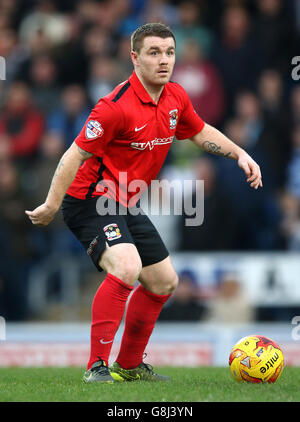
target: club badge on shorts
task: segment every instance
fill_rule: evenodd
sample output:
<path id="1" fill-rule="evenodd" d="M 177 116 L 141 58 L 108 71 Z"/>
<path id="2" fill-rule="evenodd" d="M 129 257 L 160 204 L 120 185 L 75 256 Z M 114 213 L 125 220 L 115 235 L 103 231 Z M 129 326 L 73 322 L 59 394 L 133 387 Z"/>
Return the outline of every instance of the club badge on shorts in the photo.
<path id="1" fill-rule="evenodd" d="M 99 122 L 95 120 L 91 120 L 87 123 L 85 133 L 87 139 L 94 139 L 103 135 L 104 131 L 104 130 Z"/>
<path id="2" fill-rule="evenodd" d="M 115 223 L 113 223 L 108 225 L 103 228 L 105 234 L 108 241 L 111 241 L 119 238 L 122 236 L 119 228 L 117 224 Z"/>

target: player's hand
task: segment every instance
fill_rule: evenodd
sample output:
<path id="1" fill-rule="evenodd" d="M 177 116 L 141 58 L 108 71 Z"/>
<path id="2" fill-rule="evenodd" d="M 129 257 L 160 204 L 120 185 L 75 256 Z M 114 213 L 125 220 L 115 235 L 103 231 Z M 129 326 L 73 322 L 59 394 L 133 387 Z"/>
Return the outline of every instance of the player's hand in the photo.
<path id="1" fill-rule="evenodd" d="M 49 206 L 48 204 L 44 203 L 32 211 L 30 211 L 26 210 L 25 212 L 28 216 L 31 221 L 34 225 L 39 226 L 41 227 L 46 226 L 52 221 L 55 216 L 56 210 Z"/>
<path id="2" fill-rule="evenodd" d="M 247 182 L 250 183 L 251 187 L 257 190 L 259 186 L 260 187 L 263 187 L 262 181 L 262 177 L 259 165 L 245 152 L 243 151 L 239 157 L 238 160 L 238 164 L 240 168 L 244 171 L 247 178 Z"/>

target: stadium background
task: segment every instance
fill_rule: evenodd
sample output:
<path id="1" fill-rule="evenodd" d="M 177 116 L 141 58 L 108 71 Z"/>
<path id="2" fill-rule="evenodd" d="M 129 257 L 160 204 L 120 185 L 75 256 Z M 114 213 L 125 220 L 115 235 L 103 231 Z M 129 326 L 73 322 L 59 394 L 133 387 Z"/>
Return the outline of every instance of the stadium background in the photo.
<path id="1" fill-rule="evenodd" d="M 82 248 L 64 225 L 59 213 L 49 227 L 41 229 L 33 226 L 23 213 L 25 209 L 33 209 L 44 201 L 54 171 L 61 155 L 77 135 L 94 104 L 131 73 L 129 36 L 136 27 L 145 22 L 158 21 L 170 25 L 177 38 L 177 62 L 172 79 L 182 84 L 188 92 L 196 110 L 204 120 L 220 129 L 253 156 L 262 168 L 264 189 L 252 192 L 235 162 L 202 153 L 187 141 L 173 144 L 159 179 L 175 180 L 198 179 L 205 181 L 205 223 L 198 227 L 185 227 L 184 216 L 150 215 L 170 250 L 180 278 L 178 289 L 163 311 L 147 350 L 150 363 L 159 364 L 201 365 L 226 364 L 230 348 L 239 338 L 252 333 L 268 335 L 282 345 L 288 365 L 300 365 L 300 343 L 296 317 L 300 314 L 300 84 L 293 75 L 292 58 L 300 54 L 300 5 L 298 0 L 219 0 L 179 1 L 121 0 L 99 1 L 94 0 L 34 1 L 0 0 L 0 56 L 5 58 L 6 78 L 0 83 L 0 314 L 6 320 L 6 337 L 0 328 L 0 365 L 84 365 L 88 354 L 91 300 L 103 276 L 97 274 Z M 117 350 L 122 325 L 112 352 Z M 196 191 L 189 194 L 195 199 Z"/>

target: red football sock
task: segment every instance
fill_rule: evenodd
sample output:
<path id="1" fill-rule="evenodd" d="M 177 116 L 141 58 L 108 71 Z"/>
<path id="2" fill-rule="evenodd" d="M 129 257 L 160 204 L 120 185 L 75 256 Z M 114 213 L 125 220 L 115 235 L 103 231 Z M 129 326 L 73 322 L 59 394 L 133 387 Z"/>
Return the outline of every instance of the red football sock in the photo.
<path id="1" fill-rule="evenodd" d="M 153 330 L 157 319 L 161 311 L 164 304 L 171 295 L 157 295 L 147 290 L 140 284 L 133 293 L 129 301 L 126 313 L 125 322 L 125 327 L 119 353 L 116 360 L 123 369 L 131 369 L 136 367 L 142 362 L 143 354 Z"/>
<path id="2" fill-rule="evenodd" d="M 124 313 L 127 299 L 133 288 L 116 277 L 108 273 L 95 295 L 92 306 L 91 342 L 90 358 L 87 367 L 88 370 L 98 359 L 98 355 L 108 365 L 109 356 L 115 335 L 118 329 Z"/>

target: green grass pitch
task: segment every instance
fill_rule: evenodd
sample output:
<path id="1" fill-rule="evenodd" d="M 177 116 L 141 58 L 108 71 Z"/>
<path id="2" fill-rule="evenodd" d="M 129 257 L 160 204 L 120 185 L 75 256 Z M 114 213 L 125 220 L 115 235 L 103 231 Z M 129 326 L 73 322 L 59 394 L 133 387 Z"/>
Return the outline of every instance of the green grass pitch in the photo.
<path id="1" fill-rule="evenodd" d="M 82 377 L 84 369 L 78 368 L 0 368 L 0 402 L 6 402 L 144 402 L 279 402 L 300 402 L 300 368 L 286 367 L 280 379 L 274 384 L 258 384 L 238 383 L 232 378 L 228 368 L 204 367 L 193 368 L 173 367 L 155 368 L 160 373 L 172 376 L 172 382 L 164 383 L 138 382 L 106 384 L 83 384 Z"/>

